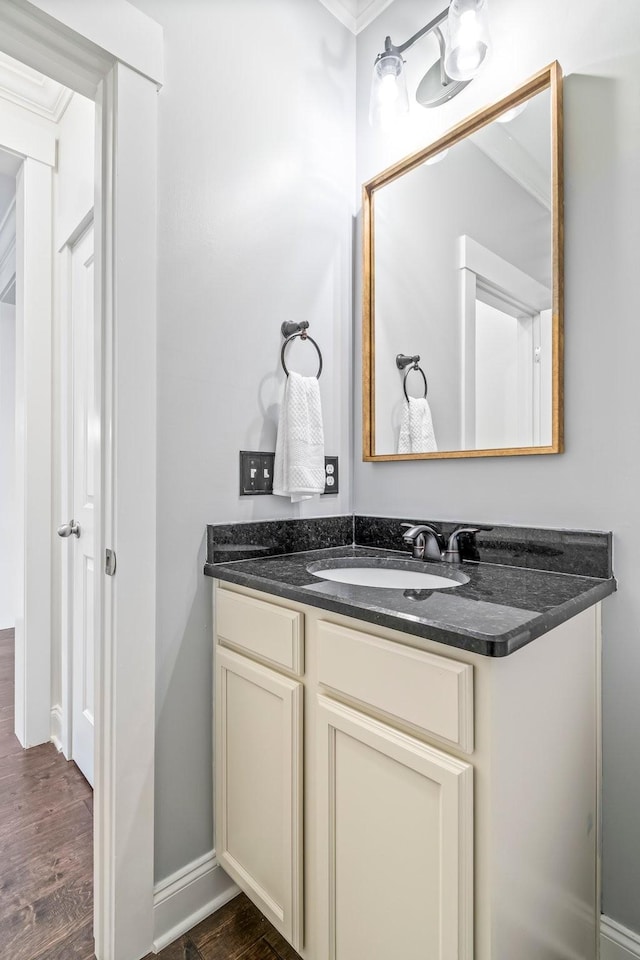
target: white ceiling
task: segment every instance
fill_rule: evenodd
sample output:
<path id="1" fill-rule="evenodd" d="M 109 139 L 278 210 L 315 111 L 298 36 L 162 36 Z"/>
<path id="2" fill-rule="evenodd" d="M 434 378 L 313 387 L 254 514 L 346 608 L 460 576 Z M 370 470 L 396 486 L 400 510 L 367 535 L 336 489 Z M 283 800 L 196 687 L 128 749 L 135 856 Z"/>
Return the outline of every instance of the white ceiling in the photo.
<path id="1" fill-rule="evenodd" d="M 551 145 L 550 140 L 551 124 L 549 91 L 543 91 L 527 101 L 525 110 L 507 123 L 493 122 L 472 134 L 471 139 L 493 162 L 548 209 L 551 210 Z"/>
<path id="2" fill-rule="evenodd" d="M 53 122 L 58 122 L 72 97 L 72 91 L 35 70 L 0 52 L 0 97 L 1 97 Z"/>
<path id="3" fill-rule="evenodd" d="M 385 9 L 391 4 L 394 0 L 319 0 L 342 23 L 356 35 L 367 26 Z"/>

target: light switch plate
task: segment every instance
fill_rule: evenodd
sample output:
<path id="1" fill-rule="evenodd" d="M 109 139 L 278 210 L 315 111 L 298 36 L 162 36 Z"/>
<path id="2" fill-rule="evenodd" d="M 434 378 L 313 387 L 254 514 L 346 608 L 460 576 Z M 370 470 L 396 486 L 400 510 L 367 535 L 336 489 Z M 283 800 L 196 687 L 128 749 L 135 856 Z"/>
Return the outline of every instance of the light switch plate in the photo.
<path id="1" fill-rule="evenodd" d="M 273 493 L 273 471 L 275 454 L 271 452 L 249 451 L 240 451 L 240 496 L 261 495 L 269 495 Z"/>

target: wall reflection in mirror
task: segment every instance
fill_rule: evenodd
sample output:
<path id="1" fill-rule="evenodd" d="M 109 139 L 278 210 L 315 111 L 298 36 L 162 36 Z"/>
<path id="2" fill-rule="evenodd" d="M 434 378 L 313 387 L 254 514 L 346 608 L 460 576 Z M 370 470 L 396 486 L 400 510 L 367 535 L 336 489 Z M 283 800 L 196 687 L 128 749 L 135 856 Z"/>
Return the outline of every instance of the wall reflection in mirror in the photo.
<path id="1" fill-rule="evenodd" d="M 561 451 L 560 354 L 561 350 L 560 143 L 559 98 L 555 65 L 547 71 L 547 82 L 507 98 L 498 114 L 495 107 L 466 124 L 469 129 L 442 140 L 442 149 L 423 158 L 418 155 L 364 187 L 371 233 L 365 240 L 365 381 L 365 459 L 416 456 L 470 456 Z"/>

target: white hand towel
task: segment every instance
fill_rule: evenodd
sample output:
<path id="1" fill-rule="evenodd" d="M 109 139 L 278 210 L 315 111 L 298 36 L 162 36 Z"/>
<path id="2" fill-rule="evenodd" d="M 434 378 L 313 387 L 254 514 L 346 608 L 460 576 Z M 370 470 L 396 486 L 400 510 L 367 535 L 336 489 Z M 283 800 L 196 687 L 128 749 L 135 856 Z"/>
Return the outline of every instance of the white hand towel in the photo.
<path id="1" fill-rule="evenodd" d="M 308 499 L 323 492 L 325 487 L 324 440 L 319 384 L 316 377 L 305 377 L 293 372 L 289 372 L 280 409 L 275 456 L 273 494 L 290 497 L 292 502 Z"/>
<path id="2" fill-rule="evenodd" d="M 426 398 L 409 398 L 409 402 L 404 404 L 399 437 L 398 454 L 409 453 L 436 452 L 438 451 L 429 403 Z"/>

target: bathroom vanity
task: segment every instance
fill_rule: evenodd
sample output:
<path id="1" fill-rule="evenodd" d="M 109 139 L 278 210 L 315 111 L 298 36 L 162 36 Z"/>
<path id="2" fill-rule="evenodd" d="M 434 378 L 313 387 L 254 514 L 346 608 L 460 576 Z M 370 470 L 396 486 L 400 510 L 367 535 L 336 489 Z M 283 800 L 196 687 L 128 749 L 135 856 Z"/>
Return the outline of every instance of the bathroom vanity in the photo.
<path id="1" fill-rule="evenodd" d="M 419 521 L 404 523 L 415 559 L 408 559 L 399 519 L 340 517 L 209 528 L 207 573 L 215 579 L 215 840 L 219 862 L 305 960 L 595 960 L 598 955 L 600 806 L 600 601 L 614 591 L 609 534 L 486 527 L 459 552 L 457 531 Z M 562 76 L 555 62 L 501 101 L 466 119 L 442 137 L 372 178 L 363 188 L 363 460 L 371 461 L 551 454 L 563 451 Z M 424 411 L 428 393 L 438 440 L 406 449 L 397 440 L 402 415 L 416 400 Z M 388 567 L 416 575 L 419 583 L 393 582 Z M 445 563 L 429 564 L 432 580 L 420 580 L 427 550 Z M 351 568 L 340 581 L 330 576 L 338 566 Z M 534 184 L 524 170 L 538 170 Z"/>
<path id="2" fill-rule="evenodd" d="M 456 565 L 469 580 L 450 590 L 430 591 L 372 588 L 323 580 L 321 565 L 372 557 L 381 567 L 398 554 L 377 548 L 347 547 L 206 566 L 215 583 L 215 848 L 220 863 L 305 960 L 427 960 L 556 960 L 561 957 L 595 960 L 599 915 L 599 700 L 600 600 L 615 589 L 615 581 L 483 563 Z"/>

